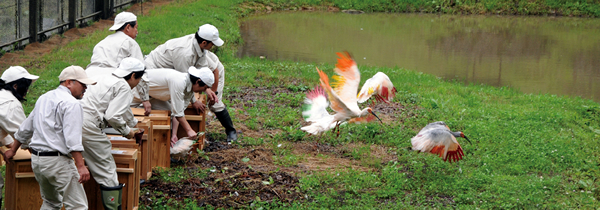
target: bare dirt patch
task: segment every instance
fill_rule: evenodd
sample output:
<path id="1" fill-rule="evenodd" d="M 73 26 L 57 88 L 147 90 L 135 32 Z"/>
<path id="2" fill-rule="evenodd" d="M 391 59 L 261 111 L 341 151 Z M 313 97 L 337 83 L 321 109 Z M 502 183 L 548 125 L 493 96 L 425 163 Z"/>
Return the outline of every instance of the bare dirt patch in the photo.
<path id="1" fill-rule="evenodd" d="M 309 142 L 298 142 L 292 143 L 292 154 L 303 157 L 296 165 L 285 167 L 276 164 L 274 160 L 275 152 L 269 146 L 241 147 L 220 142 L 212 142 L 204 149 L 206 157 L 195 154 L 184 161 L 172 164 L 172 167 L 183 167 L 191 173 L 199 170 L 214 169 L 204 178 L 191 178 L 178 183 L 167 183 L 159 179 L 151 179 L 141 187 L 152 192 L 141 196 L 140 201 L 146 205 L 156 205 L 155 201 L 173 199 L 181 201 L 187 198 L 195 199 L 198 206 L 209 205 L 220 208 L 236 208 L 247 207 L 253 202 L 257 200 L 269 202 L 277 200 L 287 203 L 306 200 L 305 196 L 299 189 L 299 174 L 310 174 L 316 171 L 334 171 L 345 170 L 371 171 L 379 169 L 360 165 L 360 161 L 344 154 L 355 148 L 368 148 L 370 155 L 382 162 L 387 162 L 396 158 L 396 156 L 388 152 L 388 148 L 376 145 L 367 145 L 360 143 L 352 143 L 347 145 L 336 147 L 324 144 L 317 144 Z M 213 140 L 209 136 L 208 141 Z M 156 172 L 153 176 L 159 176 Z"/>

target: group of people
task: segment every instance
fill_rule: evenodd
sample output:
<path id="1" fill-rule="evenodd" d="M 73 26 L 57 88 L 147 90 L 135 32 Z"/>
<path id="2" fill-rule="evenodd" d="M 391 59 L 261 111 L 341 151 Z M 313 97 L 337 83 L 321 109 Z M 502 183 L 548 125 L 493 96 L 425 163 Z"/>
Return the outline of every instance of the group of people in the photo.
<path id="1" fill-rule="evenodd" d="M 77 65 L 64 68 L 59 76 L 60 86 L 39 97 L 32 112 L 26 118 L 22 105 L 31 84 L 39 78 L 20 66 L 13 66 L 5 70 L 0 78 L 0 143 L 8 148 L 2 155 L 8 160 L 14 156 L 19 148 L 28 149 L 31 153 L 32 168 L 39 186 L 43 202 L 41 209 L 60 209 L 63 205 L 67 209 L 87 209 L 87 200 L 82 184 L 92 177 L 100 184 L 103 206 L 107 209 L 120 209 L 123 184 L 118 183 L 115 162 L 111 153 L 111 142 L 102 129 L 111 127 L 125 137 L 133 138 L 140 129 L 135 129 L 137 122 L 130 107 L 143 107 L 147 116 L 154 109 L 170 110 L 173 122 L 171 144 L 178 142 L 177 130 L 180 125 L 188 137 L 195 138 L 197 134 L 185 119 L 184 111 L 190 102 L 198 112 L 212 111 L 224 127 L 229 142 L 237 140 L 237 132 L 222 100 L 225 70 L 217 56 L 209 50 L 215 45 L 220 47 L 225 43 L 220 39 L 218 29 L 210 24 L 201 25 L 196 33 L 169 40 L 152 51 L 145 58 L 136 40 L 138 23 L 135 14 L 123 12 L 117 15 L 113 26 L 109 30 L 116 32 L 108 36 L 94 47 L 91 62 L 85 70 Z M 205 92 L 208 97 L 207 104 L 197 100 L 193 93 Z M 4 179 L 0 176 L 0 189 Z"/>

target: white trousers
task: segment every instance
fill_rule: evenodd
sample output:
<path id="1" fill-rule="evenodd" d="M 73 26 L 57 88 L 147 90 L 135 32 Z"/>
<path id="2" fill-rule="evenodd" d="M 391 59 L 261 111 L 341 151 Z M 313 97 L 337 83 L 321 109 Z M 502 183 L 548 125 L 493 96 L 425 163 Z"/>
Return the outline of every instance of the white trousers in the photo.
<path id="1" fill-rule="evenodd" d="M 104 134 L 99 126 L 100 122 L 92 116 L 84 113 L 84 119 L 82 135 L 83 137 L 82 143 L 84 147 L 83 156 L 91 174 L 98 184 L 108 187 L 113 187 L 119 185 L 115 162 L 111 152 L 112 145 L 105 133 Z"/>
<path id="2" fill-rule="evenodd" d="M 60 209 L 64 205 L 66 210 L 75 209 L 88 209 L 88 205 L 86 196 L 82 183 L 81 185 L 78 181 L 80 177 L 73 159 L 65 156 L 40 156 L 32 155 L 31 158 L 33 171 L 35 175 L 35 178 L 39 184 L 43 203 L 40 209 Z"/>
<path id="3" fill-rule="evenodd" d="M 222 100 L 223 91 L 224 83 L 224 78 L 223 80 L 219 80 L 217 91 L 218 91 L 217 98 L 218 98 L 218 102 L 209 107 L 209 110 L 213 112 L 220 112 L 224 110 L 225 109 L 225 105 Z M 223 77 L 225 76 L 223 75 L 222 75 Z"/>

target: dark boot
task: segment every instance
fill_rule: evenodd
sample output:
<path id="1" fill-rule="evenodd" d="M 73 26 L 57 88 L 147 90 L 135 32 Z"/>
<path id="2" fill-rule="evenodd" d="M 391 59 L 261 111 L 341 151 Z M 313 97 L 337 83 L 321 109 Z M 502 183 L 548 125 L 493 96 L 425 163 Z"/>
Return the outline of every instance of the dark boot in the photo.
<path id="1" fill-rule="evenodd" d="M 237 133 L 233 125 L 233 123 L 228 112 L 226 108 L 224 110 L 220 112 L 216 112 L 215 114 L 217 118 L 225 129 L 226 131 L 227 137 L 227 141 L 230 142 L 237 141 Z"/>
<path id="2" fill-rule="evenodd" d="M 124 186 L 124 184 L 119 184 L 118 186 L 112 187 L 108 187 L 100 186 L 103 205 L 105 210 L 121 210 L 122 196 L 122 189 Z"/>

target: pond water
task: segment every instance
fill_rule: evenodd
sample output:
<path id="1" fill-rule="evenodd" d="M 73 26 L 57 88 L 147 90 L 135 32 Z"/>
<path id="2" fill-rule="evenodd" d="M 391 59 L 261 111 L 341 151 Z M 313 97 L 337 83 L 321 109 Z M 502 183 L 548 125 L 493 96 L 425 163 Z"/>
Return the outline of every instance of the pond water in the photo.
<path id="1" fill-rule="evenodd" d="M 301 61 L 321 63 L 334 63 L 336 59 L 335 52 L 347 50 L 353 55 L 359 65 L 366 65 L 390 67 L 399 67 L 431 74 L 468 83 L 481 83 L 497 86 L 509 86 L 527 93 L 545 93 L 576 96 L 600 101 L 600 19 L 539 17 L 489 16 L 468 16 L 417 14 L 364 14 L 354 15 L 342 13 L 312 12 L 277 13 L 247 18 L 241 23 L 241 32 L 245 43 L 238 52 L 238 56 L 264 56 L 268 59 Z"/>

